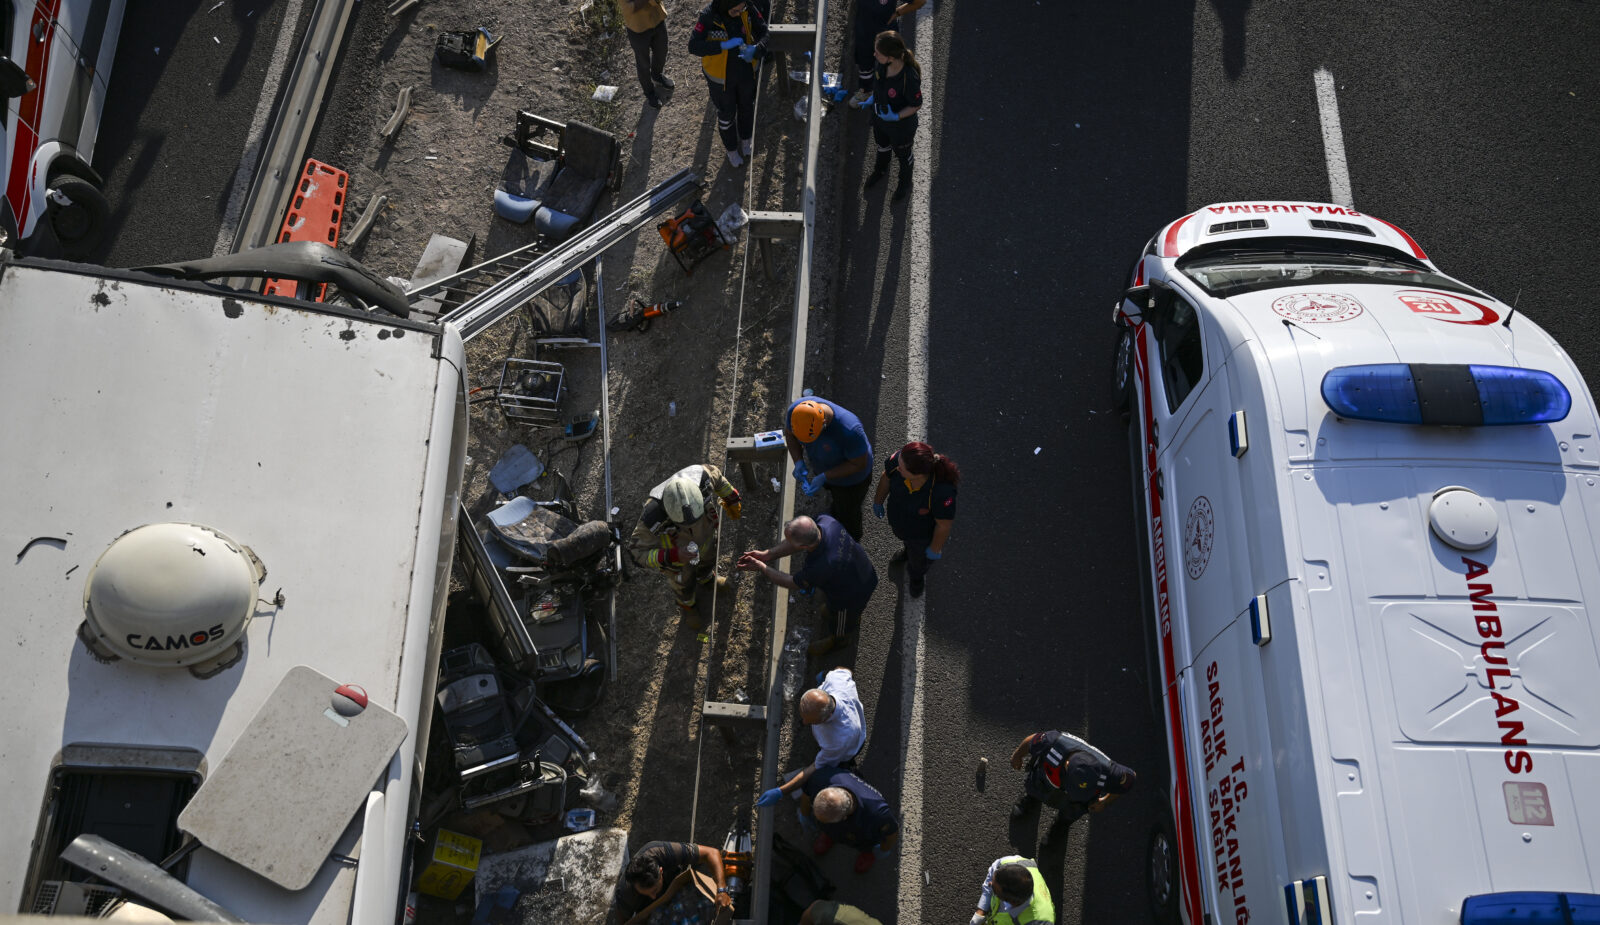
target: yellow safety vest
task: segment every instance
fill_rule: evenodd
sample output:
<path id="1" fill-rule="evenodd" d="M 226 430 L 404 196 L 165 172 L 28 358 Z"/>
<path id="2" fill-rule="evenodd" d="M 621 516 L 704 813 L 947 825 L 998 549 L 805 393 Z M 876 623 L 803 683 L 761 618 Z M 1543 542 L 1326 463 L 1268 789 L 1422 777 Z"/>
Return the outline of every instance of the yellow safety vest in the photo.
<path id="1" fill-rule="evenodd" d="M 1033 891 L 1029 904 L 1016 913 L 1001 912 L 1002 902 L 997 894 L 992 896 L 988 925 L 1026 925 L 1033 922 L 1042 925 L 1053 925 L 1055 920 L 1054 909 L 1048 886 L 1039 871 L 1035 861 L 1018 856 L 1002 858 L 1001 866 L 1018 863 L 1028 869 L 1033 883 Z"/>

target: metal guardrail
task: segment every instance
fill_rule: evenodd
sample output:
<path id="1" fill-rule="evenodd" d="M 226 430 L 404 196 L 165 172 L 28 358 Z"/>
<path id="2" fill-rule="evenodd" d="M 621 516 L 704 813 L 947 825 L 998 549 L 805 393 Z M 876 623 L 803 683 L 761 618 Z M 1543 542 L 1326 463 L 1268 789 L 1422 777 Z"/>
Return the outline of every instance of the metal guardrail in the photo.
<path id="1" fill-rule="evenodd" d="M 815 23 L 811 53 L 812 71 L 809 90 L 806 150 L 802 194 L 803 230 L 799 238 L 795 299 L 792 317 L 792 338 L 787 392 L 791 401 L 800 395 L 805 374 L 807 322 L 810 304 L 810 274 L 815 242 L 817 159 L 824 113 L 821 94 L 821 75 L 825 49 L 828 0 L 816 0 Z M 782 652 L 787 635 L 787 594 L 780 591 L 774 595 L 772 634 L 767 673 L 766 730 L 761 776 L 761 789 L 771 786 L 777 774 L 779 737 L 786 718 L 780 677 Z M 772 872 L 772 839 L 776 807 L 760 808 L 756 827 L 755 868 L 751 907 L 753 925 L 766 925 Z M 796 482 L 785 465 L 780 507 L 780 523 L 786 523 L 793 517 Z"/>
<path id="2" fill-rule="evenodd" d="M 456 323 L 464 341 L 469 341 L 498 321 L 527 304 L 532 299 L 638 229 L 644 223 L 673 208 L 699 188 L 699 179 L 690 168 L 685 168 L 543 255 L 531 258 L 528 263 L 454 309 L 441 315 L 439 321 Z M 448 291 L 454 282 L 478 271 L 481 265 L 434 282 L 410 294 L 415 299 Z"/>
<path id="3" fill-rule="evenodd" d="M 318 0 L 271 129 L 266 135 L 261 164 L 254 176 L 230 250 L 236 253 L 270 244 L 274 240 L 292 188 L 300 174 L 300 165 L 322 105 L 345 31 L 357 0 Z"/>

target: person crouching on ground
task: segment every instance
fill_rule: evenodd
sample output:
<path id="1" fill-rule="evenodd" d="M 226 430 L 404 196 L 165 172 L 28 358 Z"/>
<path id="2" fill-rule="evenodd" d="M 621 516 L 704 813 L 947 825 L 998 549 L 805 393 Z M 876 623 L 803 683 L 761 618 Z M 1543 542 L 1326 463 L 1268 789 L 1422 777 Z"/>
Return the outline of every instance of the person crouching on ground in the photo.
<path id="1" fill-rule="evenodd" d="M 886 515 L 890 526 L 903 547 L 893 557 L 890 564 L 905 563 L 907 567 L 908 591 L 913 599 L 923 594 L 925 577 L 933 561 L 941 559 L 953 525 L 960 474 L 955 462 L 935 452 L 928 443 L 911 441 L 887 459 L 876 488 L 872 508 L 874 515 L 882 520 Z"/>
<path id="2" fill-rule="evenodd" d="M 854 866 L 856 873 L 867 873 L 878 859 L 892 853 L 899 841 L 899 824 L 894 810 L 878 790 L 852 771 L 836 767 L 817 771 L 809 776 L 802 785 L 799 813 L 802 828 L 814 836 L 813 853 L 819 856 L 826 854 L 837 841 L 858 851 Z"/>

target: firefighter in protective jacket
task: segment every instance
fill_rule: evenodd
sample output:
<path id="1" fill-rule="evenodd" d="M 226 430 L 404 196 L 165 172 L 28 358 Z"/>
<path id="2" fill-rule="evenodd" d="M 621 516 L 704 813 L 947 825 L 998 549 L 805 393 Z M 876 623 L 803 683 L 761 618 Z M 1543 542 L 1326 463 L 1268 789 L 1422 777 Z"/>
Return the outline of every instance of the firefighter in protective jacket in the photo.
<path id="1" fill-rule="evenodd" d="M 715 465 L 696 464 L 684 468 L 650 490 L 629 543 L 644 566 L 666 573 L 677 602 L 693 625 L 701 623 L 696 608 L 699 589 L 715 581 L 721 587 L 727 580 L 716 574 L 718 524 L 722 510 L 735 520 L 742 514 L 740 494 Z"/>

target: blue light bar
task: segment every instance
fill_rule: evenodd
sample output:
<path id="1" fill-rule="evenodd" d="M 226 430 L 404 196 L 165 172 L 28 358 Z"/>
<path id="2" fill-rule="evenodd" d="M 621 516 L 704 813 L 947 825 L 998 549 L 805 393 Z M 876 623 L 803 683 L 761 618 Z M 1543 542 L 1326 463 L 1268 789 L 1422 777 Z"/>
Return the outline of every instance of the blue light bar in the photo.
<path id="1" fill-rule="evenodd" d="M 1600 925 L 1600 897 L 1592 894 L 1525 891 L 1485 894 L 1467 897 L 1463 903 L 1459 920 L 1462 925 L 1521 925 L 1534 922 L 1540 925 Z"/>
<path id="2" fill-rule="evenodd" d="M 1551 423 L 1565 419 L 1571 408 L 1571 394 L 1556 376 L 1546 371 L 1489 365 L 1393 363 L 1338 367 L 1326 373 L 1320 391 L 1327 405 L 1340 417 L 1377 422 L 1448 426 L 1486 426 Z"/>

